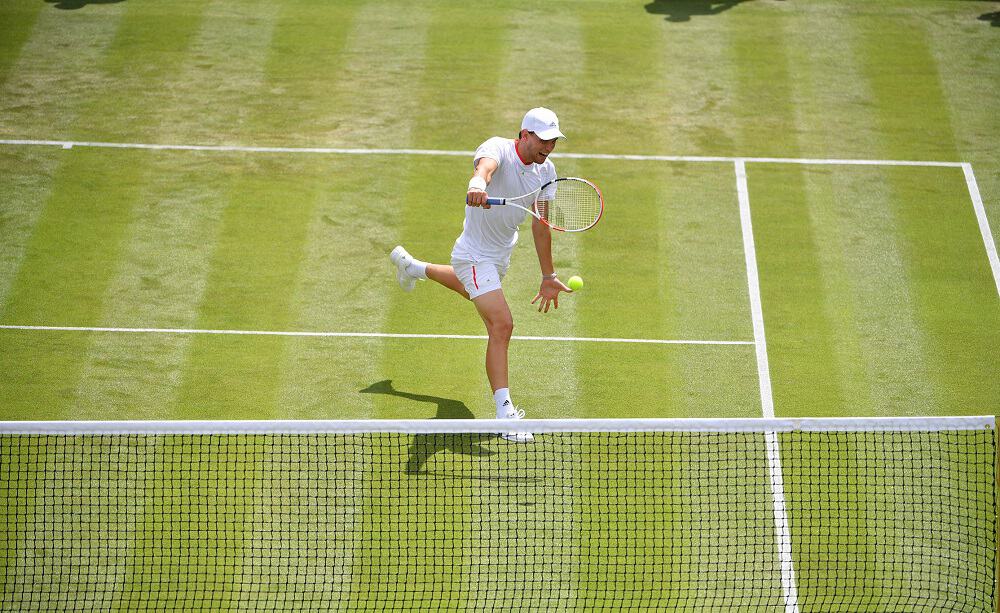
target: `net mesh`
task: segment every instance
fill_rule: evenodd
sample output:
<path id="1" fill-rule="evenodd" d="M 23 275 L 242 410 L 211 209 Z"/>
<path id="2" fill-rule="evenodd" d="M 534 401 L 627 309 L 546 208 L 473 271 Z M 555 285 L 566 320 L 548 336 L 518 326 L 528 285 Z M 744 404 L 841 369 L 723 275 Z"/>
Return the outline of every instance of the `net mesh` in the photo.
<path id="1" fill-rule="evenodd" d="M 555 181 L 552 189 L 543 191 L 534 207 L 539 216 L 553 227 L 567 231 L 580 231 L 590 228 L 598 222 L 603 212 L 603 204 L 601 196 L 597 189 L 586 181 L 574 178 L 562 178 Z"/>
<path id="2" fill-rule="evenodd" d="M 776 496 L 764 432 L 558 432 L 537 434 L 535 444 L 512 444 L 491 433 L 111 434 L 0 434 L 0 482 L 6 505 L 0 582 L 3 610 L 218 610 L 265 611 L 387 610 L 960 611 L 993 611 L 995 566 L 995 443 L 993 430 L 875 432 L 778 432 L 794 577 L 782 565 L 775 533 Z M 790 601 L 788 579 L 796 586 Z"/>

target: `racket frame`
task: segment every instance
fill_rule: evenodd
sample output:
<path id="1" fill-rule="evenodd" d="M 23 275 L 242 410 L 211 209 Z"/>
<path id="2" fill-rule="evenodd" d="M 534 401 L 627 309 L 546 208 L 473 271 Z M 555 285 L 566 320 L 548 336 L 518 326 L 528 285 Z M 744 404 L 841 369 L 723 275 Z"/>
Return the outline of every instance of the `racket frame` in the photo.
<path id="1" fill-rule="evenodd" d="M 524 195 L 512 198 L 487 198 L 486 204 L 493 206 L 512 206 L 524 210 L 549 227 L 560 232 L 581 232 L 593 228 L 602 218 L 604 210 L 604 197 L 599 187 L 589 180 L 577 177 L 560 177 L 544 184 L 539 188 Z M 572 229 L 566 229 L 553 224 L 539 215 L 535 208 L 539 201 L 537 196 L 550 186 L 561 181 L 579 181 L 588 185 L 597 193 L 601 207 L 594 221 L 584 228 Z M 511 201 L 524 200 L 533 195 L 531 209 Z"/>

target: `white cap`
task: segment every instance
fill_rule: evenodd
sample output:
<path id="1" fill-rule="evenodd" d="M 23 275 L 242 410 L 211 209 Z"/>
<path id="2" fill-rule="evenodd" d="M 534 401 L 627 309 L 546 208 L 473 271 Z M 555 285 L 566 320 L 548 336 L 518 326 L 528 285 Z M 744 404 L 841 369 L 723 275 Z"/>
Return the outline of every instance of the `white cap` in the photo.
<path id="1" fill-rule="evenodd" d="M 536 134 L 541 140 L 549 140 L 564 136 L 559 129 L 559 122 L 555 113 L 547 108 L 541 107 L 531 109 L 527 112 L 522 122 L 521 129 L 525 129 Z"/>

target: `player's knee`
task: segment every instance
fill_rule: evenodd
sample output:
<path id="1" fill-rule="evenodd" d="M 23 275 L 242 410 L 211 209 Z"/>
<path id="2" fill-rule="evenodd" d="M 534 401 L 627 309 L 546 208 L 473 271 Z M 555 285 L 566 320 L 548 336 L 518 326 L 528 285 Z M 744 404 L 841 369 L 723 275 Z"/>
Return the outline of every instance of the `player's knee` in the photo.
<path id="1" fill-rule="evenodd" d="M 489 326 L 489 333 L 491 337 L 505 339 L 509 340 L 511 338 L 514 326 L 512 318 L 508 316 L 506 317 L 500 317 L 492 321 Z"/>

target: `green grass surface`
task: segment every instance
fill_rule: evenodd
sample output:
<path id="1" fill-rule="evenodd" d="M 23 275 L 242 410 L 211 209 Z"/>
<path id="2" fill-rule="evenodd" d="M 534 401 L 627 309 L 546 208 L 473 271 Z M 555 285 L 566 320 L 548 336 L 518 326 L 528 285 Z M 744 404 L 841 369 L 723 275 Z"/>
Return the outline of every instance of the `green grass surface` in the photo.
<path id="1" fill-rule="evenodd" d="M 955 1 L 599 0 L 523 3 L 179 0 L 114 2 L 13 0 L 0 2 L 0 138 L 161 144 L 472 150 L 490 135 L 514 136 L 525 109 L 543 104 L 558 112 L 566 135 L 553 157 L 560 174 L 593 178 L 607 195 L 607 213 L 594 232 L 554 237 L 555 264 L 563 277 L 580 273 L 587 285 L 544 316 L 528 303 L 537 290 L 538 268 L 526 225 L 505 284 L 518 335 L 753 342 L 751 311 L 734 164 L 559 158 L 558 153 L 924 160 L 971 163 L 995 240 L 1000 226 L 1000 39 L 995 2 Z M 471 157 L 184 151 L 0 145 L 0 325 L 481 335 L 483 326 L 471 305 L 430 282 L 405 295 L 397 286 L 386 255 L 398 243 L 420 258 L 444 263 L 459 232 Z M 775 414 L 779 416 L 995 415 L 1000 395 L 1000 320 L 997 287 L 961 168 L 747 164 L 748 183 Z M 357 418 L 485 418 L 493 415 L 480 340 L 0 330 L 0 419 Z M 754 345 L 578 343 L 519 340 L 510 347 L 513 398 L 533 417 L 760 417 L 762 402 Z M 795 543 L 810 491 L 787 466 L 791 526 L 803 591 L 836 589 L 815 565 L 824 555 Z M 869 565 L 842 571 L 857 590 L 866 569 L 879 568 L 880 549 L 872 543 L 839 543 Z M 864 447 L 829 454 L 837 467 L 876 455 Z M 383 516 L 392 510 L 370 499 L 361 515 Z M 471 457 L 442 451 L 432 461 L 461 464 Z M 822 495 L 846 505 L 850 483 Z M 578 568 L 567 581 L 584 591 L 590 579 Z M 602 506 L 599 497 L 582 499 L 581 517 Z M 862 512 L 834 519 L 855 527 L 869 516 Z M 231 587 L 234 574 L 204 577 Z M 765 453 L 757 448 L 755 470 L 766 469 Z M 691 546 L 694 566 L 710 557 Z M 400 473 L 399 488 L 421 486 Z M 453 495 L 463 484 L 437 483 Z M 595 468 L 585 453 L 580 473 Z M 357 587 L 376 579 L 358 574 Z"/>

